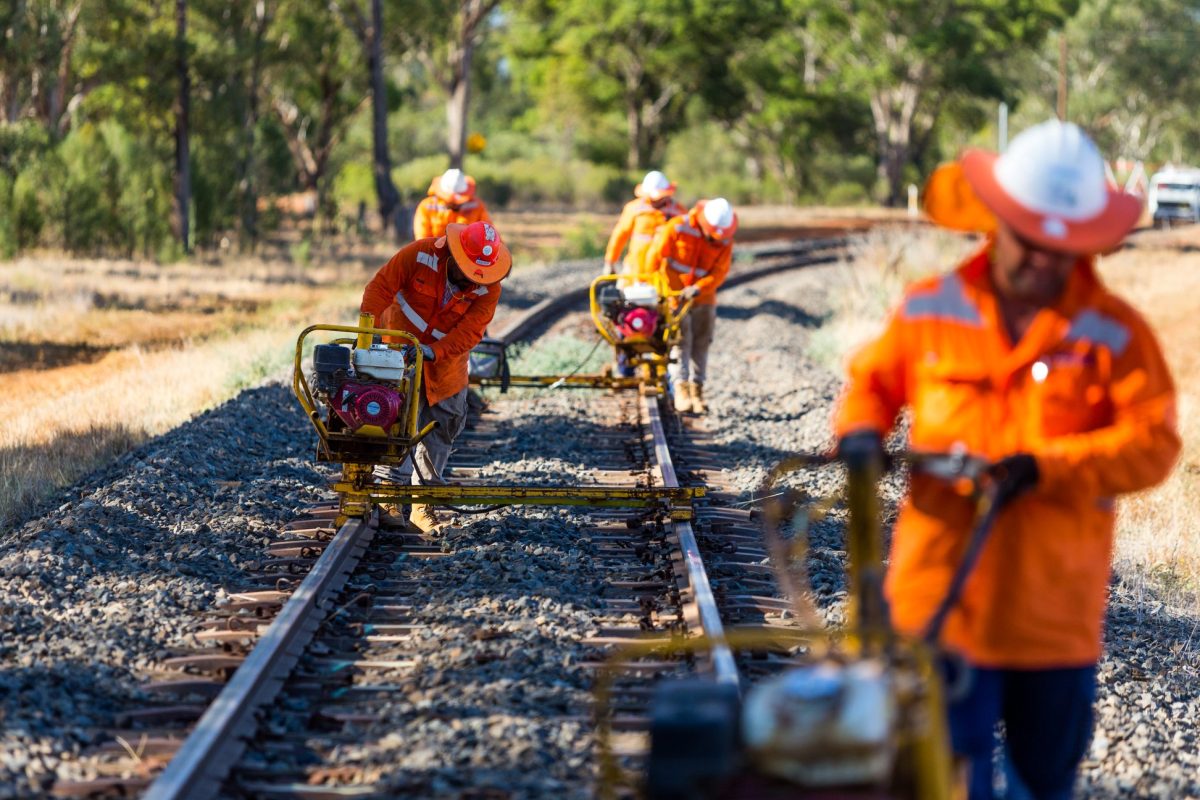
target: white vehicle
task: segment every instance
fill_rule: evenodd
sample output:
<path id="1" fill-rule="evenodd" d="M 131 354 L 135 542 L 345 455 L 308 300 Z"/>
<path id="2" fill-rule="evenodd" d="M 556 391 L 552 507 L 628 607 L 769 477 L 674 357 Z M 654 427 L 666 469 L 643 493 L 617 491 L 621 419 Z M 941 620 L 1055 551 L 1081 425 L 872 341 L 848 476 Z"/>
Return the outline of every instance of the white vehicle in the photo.
<path id="1" fill-rule="evenodd" d="M 1170 167 L 1152 175 L 1148 199 L 1149 209 L 1155 224 L 1168 226 L 1176 221 L 1200 222 L 1200 169 Z"/>

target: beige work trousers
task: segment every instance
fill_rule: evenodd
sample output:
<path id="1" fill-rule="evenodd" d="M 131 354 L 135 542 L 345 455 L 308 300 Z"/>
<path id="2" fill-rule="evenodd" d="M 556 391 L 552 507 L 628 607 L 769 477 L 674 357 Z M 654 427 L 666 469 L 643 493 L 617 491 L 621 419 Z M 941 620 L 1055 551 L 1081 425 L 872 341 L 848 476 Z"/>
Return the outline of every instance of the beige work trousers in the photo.
<path id="1" fill-rule="evenodd" d="M 703 385 L 705 381 L 709 347 L 713 340 L 717 305 L 693 305 L 681 323 L 681 336 L 679 344 L 671 349 L 670 357 L 672 362 L 667 370 L 673 384 L 690 381 Z"/>
<path id="2" fill-rule="evenodd" d="M 465 427 L 468 411 L 467 399 L 468 389 L 464 389 L 430 407 L 422 390 L 418 412 L 418 430 L 422 429 L 431 422 L 438 421 L 438 426 L 417 445 L 412 456 L 398 467 L 387 468 L 386 477 L 399 484 L 426 485 L 445 485 L 442 475 L 453 449 L 453 444 Z M 413 461 L 415 457 L 417 470 L 414 475 Z"/>

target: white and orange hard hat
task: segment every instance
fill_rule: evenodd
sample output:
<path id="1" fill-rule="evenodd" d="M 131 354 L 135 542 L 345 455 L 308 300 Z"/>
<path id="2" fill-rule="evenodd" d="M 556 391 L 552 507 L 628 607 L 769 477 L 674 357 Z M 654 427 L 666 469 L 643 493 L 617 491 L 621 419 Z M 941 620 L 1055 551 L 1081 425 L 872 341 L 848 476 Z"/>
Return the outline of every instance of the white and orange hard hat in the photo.
<path id="1" fill-rule="evenodd" d="M 675 194 L 677 187 L 675 183 L 669 181 L 662 171 L 652 170 L 645 175 L 641 183 L 636 186 L 634 190 L 635 196 L 654 202 L 658 201 Z"/>
<path id="2" fill-rule="evenodd" d="M 1115 247 L 1138 222 L 1143 201 L 1110 185 L 1103 158 L 1093 141 L 1075 124 L 1051 120 L 1021 132 L 1002 155 L 979 149 L 967 149 L 957 164 L 939 167 L 926 186 L 925 207 L 934 222 L 953 229 L 991 232 L 997 218 L 1013 229 L 1020 237 L 1048 249 L 1081 254 L 1103 253 Z"/>
<path id="3" fill-rule="evenodd" d="M 440 177 L 434 179 L 430 187 L 429 193 L 435 195 L 444 202 L 455 205 L 460 205 L 469 201 L 474 197 L 476 189 L 475 180 L 460 169 L 455 168 L 446 170 Z"/>
<path id="4" fill-rule="evenodd" d="M 450 251 L 459 267 L 467 278 L 476 284 L 485 285 L 495 284 L 507 277 L 511 270 L 512 260 L 510 252 L 501 239 L 499 233 L 490 222 L 481 221 L 468 224 L 447 224 L 445 235 Z"/>
<path id="5" fill-rule="evenodd" d="M 732 238 L 738 226 L 738 219 L 729 201 L 722 197 L 699 201 L 696 206 L 698 220 L 701 228 L 706 235 L 715 240 L 726 240 Z"/>

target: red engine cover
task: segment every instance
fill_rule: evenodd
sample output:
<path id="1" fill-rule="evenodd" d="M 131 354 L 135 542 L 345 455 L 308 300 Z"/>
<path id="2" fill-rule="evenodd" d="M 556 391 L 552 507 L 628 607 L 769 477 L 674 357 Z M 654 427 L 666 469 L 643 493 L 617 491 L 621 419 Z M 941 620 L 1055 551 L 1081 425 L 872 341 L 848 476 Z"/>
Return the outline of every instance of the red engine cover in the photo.
<path id="1" fill-rule="evenodd" d="M 375 425 L 387 430 L 398 418 L 404 400 L 397 390 L 375 384 L 362 384 L 347 382 L 340 387 L 336 395 L 333 409 L 351 430 L 356 430 L 365 425 Z"/>
<path id="2" fill-rule="evenodd" d="M 625 312 L 620 318 L 617 325 L 617 330 L 621 337 L 626 340 L 649 339 L 654 333 L 658 323 L 658 312 L 651 309 L 638 307 Z"/>

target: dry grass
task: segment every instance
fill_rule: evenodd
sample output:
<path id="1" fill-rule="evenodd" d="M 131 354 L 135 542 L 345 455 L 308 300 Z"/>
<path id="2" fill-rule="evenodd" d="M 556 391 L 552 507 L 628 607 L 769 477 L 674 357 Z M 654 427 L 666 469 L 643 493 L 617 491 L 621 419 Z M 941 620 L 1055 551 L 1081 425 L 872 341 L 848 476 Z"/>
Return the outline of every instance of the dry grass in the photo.
<path id="1" fill-rule="evenodd" d="M 117 262 L 24 261 L 0 266 L 0 364 L 8 388 L 0 402 L 0 498 L 0 526 L 23 517 L 62 488 L 154 435 L 163 433 L 288 365 L 298 330 L 314 321 L 349 321 L 369 268 L 342 265 L 299 272 L 290 267 L 242 261 L 219 268 L 190 265 L 165 267 Z"/>
<path id="2" fill-rule="evenodd" d="M 839 369 L 847 356 L 881 331 L 887 314 L 897 301 L 906 285 L 922 277 L 950 269 L 978 245 L 972 240 L 934 228 L 913 226 L 877 228 L 852 240 L 848 255 L 836 265 L 829 289 L 831 310 L 830 319 L 810 337 L 810 356 L 831 368 Z"/>
<path id="3" fill-rule="evenodd" d="M 1099 271 L 1112 288 L 1135 305 L 1148 318 L 1158 334 L 1177 381 L 1180 401 L 1179 418 L 1185 445 L 1180 464 L 1163 486 L 1124 499 L 1121 504 L 1114 565 L 1124 581 L 1146 598 L 1176 606 L 1193 605 L 1200 596 L 1200 432 L 1200 325 L 1195 321 L 1200 276 L 1200 229 L 1161 233 L 1140 233 L 1132 246 L 1102 260 Z M 848 354 L 880 330 L 885 315 L 897 300 L 904 285 L 923 275 L 947 270 L 977 245 L 971 241 L 932 229 L 874 230 L 856 245 L 851 259 L 839 265 L 832 319 L 812 339 L 813 356 L 836 368 Z"/>

